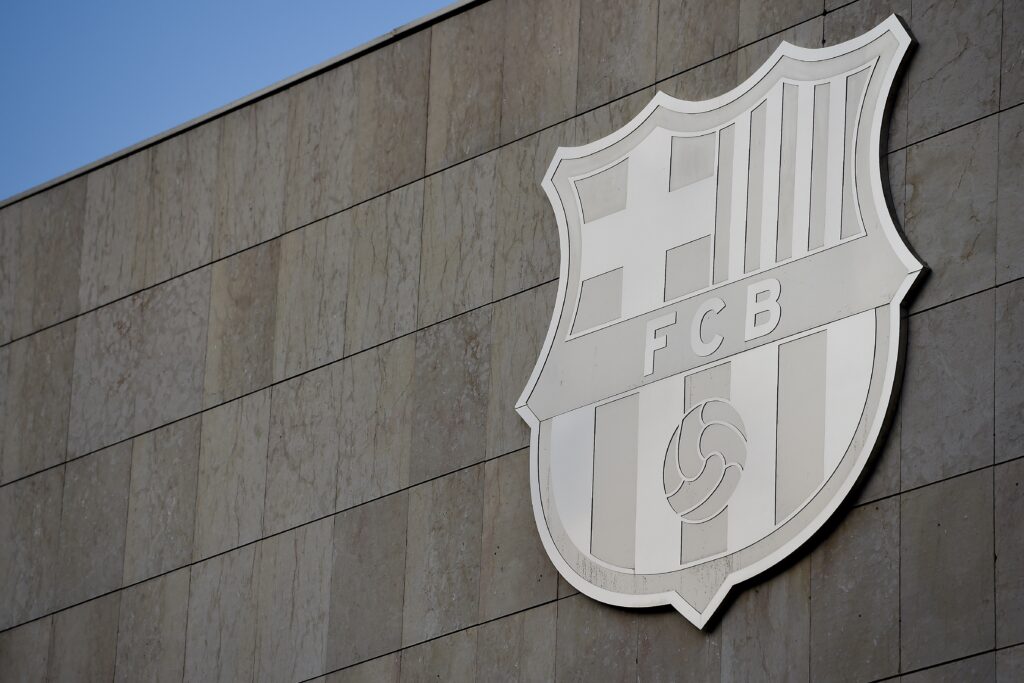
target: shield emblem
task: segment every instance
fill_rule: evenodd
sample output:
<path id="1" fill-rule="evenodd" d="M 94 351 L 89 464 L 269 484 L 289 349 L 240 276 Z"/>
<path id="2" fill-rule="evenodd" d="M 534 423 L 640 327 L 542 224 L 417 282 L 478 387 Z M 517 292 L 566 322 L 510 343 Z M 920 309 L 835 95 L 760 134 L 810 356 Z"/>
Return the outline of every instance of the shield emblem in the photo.
<path id="1" fill-rule="evenodd" d="M 731 587 L 777 564 L 814 534 L 848 495 L 879 441 L 901 372 L 901 306 L 923 267 L 906 246 L 890 214 L 880 162 L 887 110 L 896 76 L 913 41 L 894 15 L 870 32 L 837 47 L 806 49 L 783 43 L 759 70 L 735 90 L 706 102 L 686 102 L 659 93 L 628 126 L 592 144 L 558 150 L 542 183 L 558 221 L 562 256 L 558 296 L 542 353 L 516 408 L 531 427 L 531 487 L 536 520 L 547 552 L 563 576 L 578 590 L 602 602 L 634 608 L 670 604 L 698 627 L 703 627 Z"/>

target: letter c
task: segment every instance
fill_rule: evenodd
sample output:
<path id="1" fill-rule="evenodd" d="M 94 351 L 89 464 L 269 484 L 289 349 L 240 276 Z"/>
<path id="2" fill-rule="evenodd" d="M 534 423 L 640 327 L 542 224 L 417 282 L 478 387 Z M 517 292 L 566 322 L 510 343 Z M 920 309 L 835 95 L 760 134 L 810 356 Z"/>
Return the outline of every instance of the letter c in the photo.
<path id="1" fill-rule="evenodd" d="M 701 357 L 709 356 L 719 349 L 724 340 L 722 336 L 716 333 L 710 341 L 703 341 L 702 328 L 705 318 L 710 314 L 718 314 L 727 306 L 721 298 L 714 297 L 704 302 L 697 310 L 694 315 L 691 327 L 691 343 L 694 353 Z"/>

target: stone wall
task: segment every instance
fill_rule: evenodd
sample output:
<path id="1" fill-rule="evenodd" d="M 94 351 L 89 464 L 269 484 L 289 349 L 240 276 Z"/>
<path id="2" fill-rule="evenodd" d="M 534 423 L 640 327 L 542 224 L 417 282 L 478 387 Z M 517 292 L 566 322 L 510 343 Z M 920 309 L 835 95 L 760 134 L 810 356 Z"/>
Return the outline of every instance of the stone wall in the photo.
<path id="1" fill-rule="evenodd" d="M 907 674 L 907 680 L 1024 680 L 1024 185 L 1024 3 L 1019 0 L 635 0 L 496 0 L 470 5 L 280 91 L 0 209 L 0 680 L 108 680 L 465 680 L 870 680 Z M 512 409 L 537 354 L 553 306 L 558 258 L 556 227 L 538 183 L 556 146 L 591 141 L 628 121 L 658 89 L 692 100 L 721 94 L 755 70 L 783 38 L 807 47 L 840 42 L 873 26 L 892 11 L 903 16 L 919 44 L 894 106 L 887 158 L 894 204 L 911 244 L 933 270 L 910 308 L 909 345 L 901 408 L 882 454 L 829 528 L 782 567 L 736 592 L 703 633 L 670 609 L 627 612 L 578 595 L 558 578 L 538 542 L 528 491 L 527 430 Z"/>

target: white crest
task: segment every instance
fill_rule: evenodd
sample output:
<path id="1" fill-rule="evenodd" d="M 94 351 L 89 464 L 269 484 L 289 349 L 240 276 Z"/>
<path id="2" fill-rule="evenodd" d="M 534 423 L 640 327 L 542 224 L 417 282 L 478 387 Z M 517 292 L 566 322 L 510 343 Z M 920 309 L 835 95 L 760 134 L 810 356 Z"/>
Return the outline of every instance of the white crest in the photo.
<path id="1" fill-rule="evenodd" d="M 558 297 L 544 347 L 517 409 L 531 427 L 531 483 L 535 515 L 546 550 L 562 575 L 581 592 L 609 604 L 636 607 L 670 604 L 701 628 L 732 586 L 777 564 L 819 530 L 849 493 L 879 441 L 898 379 L 903 332 L 900 309 L 922 267 L 897 232 L 886 198 L 880 161 L 887 104 L 912 38 L 894 15 L 870 32 L 834 48 L 806 49 L 783 43 L 759 70 L 735 90 L 706 102 L 686 102 L 659 93 L 628 126 L 590 145 L 559 149 L 542 183 L 558 218 L 562 256 Z"/>

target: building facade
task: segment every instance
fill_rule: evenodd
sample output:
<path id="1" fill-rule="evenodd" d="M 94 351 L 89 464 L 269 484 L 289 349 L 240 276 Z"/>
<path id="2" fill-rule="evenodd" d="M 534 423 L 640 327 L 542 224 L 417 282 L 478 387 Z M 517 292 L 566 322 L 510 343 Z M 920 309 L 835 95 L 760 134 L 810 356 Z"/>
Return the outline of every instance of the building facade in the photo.
<path id="1" fill-rule="evenodd" d="M 0 680 L 376 681 L 459 680 L 1023 680 L 1024 676 L 1024 101 L 1024 3 L 1019 0 L 783 0 L 494 0 L 464 3 L 231 107 L 0 205 Z M 557 147 L 591 142 L 624 125 L 659 91 L 697 101 L 725 93 L 755 71 L 782 40 L 808 47 L 836 44 L 865 32 L 896 12 L 919 42 L 894 99 L 885 158 L 892 203 L 908 242 L 931 271 L 910 304 L 904 378 L 895 419 L 863 480 L 827 526 L 778 568 L 735 589 L 716 616 L 700 631 L 671 609 L 625 610 L 594 602 L 561 580 L 540 544 L 530 500 L 528 430 L 514 409 L 548 328 L 558 279 L 559 233 L 539 183 Z"/>

